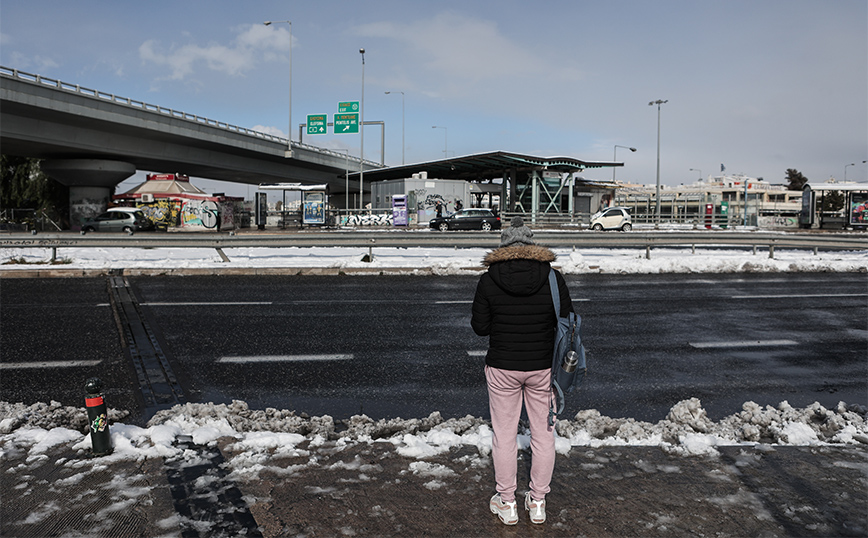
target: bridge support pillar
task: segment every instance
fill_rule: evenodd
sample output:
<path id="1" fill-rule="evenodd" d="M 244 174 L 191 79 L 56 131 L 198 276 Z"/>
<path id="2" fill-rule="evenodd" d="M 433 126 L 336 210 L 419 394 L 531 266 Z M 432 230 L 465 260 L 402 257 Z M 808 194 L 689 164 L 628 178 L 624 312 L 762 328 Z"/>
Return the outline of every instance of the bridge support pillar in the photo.
<path id="1" fill-rule="evenodd" d="M 113 188 L 136 172 L 135 165 L 126 162 L 94 159 L 58 159 L 42 161 L 41 166 L 42 171 L 59 182 L 69 187 L 70 216 L 70 226 L 72 230 L 79 230 L 83 221 L 97 215 L 105 210 L 111 198 Z"/>

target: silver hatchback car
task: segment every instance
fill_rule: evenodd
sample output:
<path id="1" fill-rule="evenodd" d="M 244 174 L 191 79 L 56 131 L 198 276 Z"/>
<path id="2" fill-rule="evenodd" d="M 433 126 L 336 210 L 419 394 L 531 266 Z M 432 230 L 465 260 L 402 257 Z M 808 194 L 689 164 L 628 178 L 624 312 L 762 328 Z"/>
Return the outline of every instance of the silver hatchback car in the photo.
<path id="1" fill-rule="evenodd" d="M 632 227 L 632 220 L 628 209 L 623 207 L 610 207 L 596 213 L 591 217 L 590 226 L 594 231 L 611 230 L 631 231 Z"/>
<path id="2" fill-rule="evenodd" d="M 153 229 L 153 224 L 140 209 L 132 208 L 113 208 L 97 216 L 82 223 L 81 231 L 88 232 L 132 232 Z"/>

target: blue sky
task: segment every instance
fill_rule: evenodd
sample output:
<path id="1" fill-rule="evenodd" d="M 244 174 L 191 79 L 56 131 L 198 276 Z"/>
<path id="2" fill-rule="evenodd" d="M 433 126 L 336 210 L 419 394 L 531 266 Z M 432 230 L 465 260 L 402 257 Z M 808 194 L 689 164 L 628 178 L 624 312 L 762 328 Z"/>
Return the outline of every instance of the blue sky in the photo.
<path id="1" fill-rule="evenodd" d="M 782 183 L 787 168 L 797 168 L 814 182 L 843 178 L 846 164 L 847 179 L 868 182 L 868 76 L 868 3 L 863 0 L 643 1 L 437 1 L 174 1 L 128 2 L 5 0 L 0 5 L 0 61 L 2 65 L 233 124 L 285 136 L 289 128 L 289 24 L 262 25 L 265 20 L 292 20 L 292 137 L 298 141 L 298 126 L 308 114 L 337 112 L 337 102 L 362 98 L 361 48 L 365 48 L 365 120 L 385 121 L 385 163 L 402 164 L 402 100 L 405 161 L 411 163 L 494 150 L 612 161 L 616 145 L 637 147 L 635 154 L 619 147 L 617 179 L 652 185 L 656 179 L 657 109 L 648 102 L 665 98 L 661 116 L 661 183 L 671 185 L 686 183 L 725 170 Z M 304 136 L 305 143 L 359 153 L 359 135 Z M 380 127 L 365 129 L 365 158 L 380 161 Z M 226 183 L 193 181 L 209 191 L 234 191 Z M 606 179 L 612 172 L 589 170 L 584 177 Z"/>

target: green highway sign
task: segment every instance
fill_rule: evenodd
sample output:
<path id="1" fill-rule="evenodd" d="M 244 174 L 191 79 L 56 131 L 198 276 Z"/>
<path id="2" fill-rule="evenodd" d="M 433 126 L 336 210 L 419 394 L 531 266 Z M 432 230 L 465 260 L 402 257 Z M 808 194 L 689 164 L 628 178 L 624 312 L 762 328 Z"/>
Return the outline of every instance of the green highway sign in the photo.
<path id="1" fill-rule="evenodd" d="M 360 111 L 359 106 L 359 101 L 351 101 L 347 102 L 338 102 L 338 113 L 357 113 Z"/>
<path id="2" fill-rule="evenodd" d="M 334 134 L 348 134 L 359 133 L 359 113 L 340 113 L 334 115 Z"/>
<path id="3" fill-rule="evenodd" d="M 308 115 L 306 124 L 307 128 L 307 135 L 327 134 L 327 114 L 316 114 L 314 115 Z"/>

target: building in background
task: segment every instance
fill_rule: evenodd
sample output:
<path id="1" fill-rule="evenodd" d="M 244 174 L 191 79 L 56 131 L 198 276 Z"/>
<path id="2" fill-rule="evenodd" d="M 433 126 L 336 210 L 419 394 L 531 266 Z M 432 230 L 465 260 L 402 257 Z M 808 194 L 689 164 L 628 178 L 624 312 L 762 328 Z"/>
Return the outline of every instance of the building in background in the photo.
<path id="1" fill-rule="evenodd" d="M 710 221 L 716 226 L 746 225 L 767 228 L 799 228 L 798 218 L 801 208 L 802 191 L 789 190 L 783 185 L 770 184 L 761 179 L 740 175 L 713 176 L 689 185 L 661 186 L 660 197 L 660 221 L 665 222 L 703 222 Z M 613 205 L 628 207 L 635 222 L 653 222 L 656 216 L 656 186 L 629 184 L 619 182 Z"/>
<path id="2" fill-rule="evenodd" d="M 115 205 L 138 207 L 160 229 L 178 229 L 211 231 L 230 230 L 249 226 L 249 217 L 244 209 L 244 199 L 240 197 L 228 197 L 218 193 L 210 195 L 190 183 L 188 176 L 180 174 L 148 174 L 145 182 L 125 193 L 112 196 Z"/>

